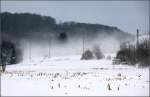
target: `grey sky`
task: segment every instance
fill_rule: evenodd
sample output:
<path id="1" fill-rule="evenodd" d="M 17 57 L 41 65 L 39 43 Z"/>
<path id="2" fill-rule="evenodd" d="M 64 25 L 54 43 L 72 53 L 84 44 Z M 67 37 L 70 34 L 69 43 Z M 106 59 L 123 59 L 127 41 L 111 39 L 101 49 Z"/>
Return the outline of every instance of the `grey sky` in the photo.
<path id="1" fill-rule="evenodd" d="M 2 1 L 1 4 L 1 8 L 2 12 L 6 11 L 14 13 L 14 12 L 18 12 L 18 13 L 22 12 L 22 13 L 26 12 L 35 13 L 43 15 L 55 17 L 58 22 L 61 21 L 73 21 L 91 23 L 95 23 L 108 25 L 112 26 L 116 26 L 125 31 L 133 33 L 135 32 L 138 27 L 142 32 L 148 32 L 149 30 L 149 1 Z"/>

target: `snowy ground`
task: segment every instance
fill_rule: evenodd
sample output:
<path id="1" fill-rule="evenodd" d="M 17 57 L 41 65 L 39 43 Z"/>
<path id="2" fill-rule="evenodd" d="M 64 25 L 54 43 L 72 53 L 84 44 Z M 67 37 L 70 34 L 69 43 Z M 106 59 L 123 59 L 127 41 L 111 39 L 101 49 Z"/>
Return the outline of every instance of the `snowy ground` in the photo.
<path id="1" fill-rule="evenodd" d="M 5 73 L 1 73 L 1 95 L 4 96 L 59 96 L 68 96 L 66 95 L 72 96 L 70 95 L 77 96 L 86 96 L 90 95 L 95 96 L 97 95 L 102 96 L 149 96 L 149 68 L 139 69 L 136 67 L 117 65 L 112 65 L 112 60 L 109 60 L 105 58 L 101 60 L 90 60 L 86 61 L 84 60 L 80 61 L 80 56 L 68 56 L 64 57 L 56 57 L 48 59 L 47 57 L 35 60 L 30 60 L 30 62 L 26 61 L 21 64 L 13 65 L 7 67 Z"/>

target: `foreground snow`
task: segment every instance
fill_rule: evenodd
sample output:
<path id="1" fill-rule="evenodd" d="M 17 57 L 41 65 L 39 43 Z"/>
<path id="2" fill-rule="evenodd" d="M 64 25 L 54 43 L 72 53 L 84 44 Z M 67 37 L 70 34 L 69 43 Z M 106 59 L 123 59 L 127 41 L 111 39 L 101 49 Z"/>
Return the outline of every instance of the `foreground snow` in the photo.
<path id="1" fill-rule="evenodd" d="M 135 67 L 119 65 L 112 65 L 112 60 L 105 59 L 99 60 L 92 60 L 86 61 L 80 60 L 80 56 L 70 56 L 66 57 L 55 57 L 50 59 L 46 58 L 47 57 L 35 60 L 30 60 L 30 62 L 24 62 L 21 64 L 14 65 L 10 66 L 7 67 L 6 72 L 1 74 L 1 95 L 4 96 L 56 96 L 54 95 L 60 96 L 58 95 L 64 96 L 68 95 L 81 96 L 92 95 L 97 96 L 95 95 L 104 96 L 149 96 L 149 68 L 139 69 Z"/>

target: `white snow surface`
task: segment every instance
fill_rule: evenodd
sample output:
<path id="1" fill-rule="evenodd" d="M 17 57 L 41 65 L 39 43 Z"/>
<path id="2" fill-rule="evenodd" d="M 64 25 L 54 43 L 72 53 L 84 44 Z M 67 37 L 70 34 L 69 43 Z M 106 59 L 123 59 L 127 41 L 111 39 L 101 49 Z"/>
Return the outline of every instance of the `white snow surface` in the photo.
<path id="1" fill-rule="evenodd" d="M 7 72 L 1 73 L 1 96 L 149 96 L 149 68 L 140 68 L 131 66 L 123 65 L 112 65 L 112 59 L 107 59 L 108 54 L 107 56 L 106 54 L 106 58 L 104 58 L 100 60 L 80 60 L 81 55 L 77 55 L 73 56 L 64 56 L 48 58 L 47 57 L 43 58 L 38 58 L 26 61 L 23 62 L 23 63 L 12 65 L 7 66 L 6 71 Z"/>

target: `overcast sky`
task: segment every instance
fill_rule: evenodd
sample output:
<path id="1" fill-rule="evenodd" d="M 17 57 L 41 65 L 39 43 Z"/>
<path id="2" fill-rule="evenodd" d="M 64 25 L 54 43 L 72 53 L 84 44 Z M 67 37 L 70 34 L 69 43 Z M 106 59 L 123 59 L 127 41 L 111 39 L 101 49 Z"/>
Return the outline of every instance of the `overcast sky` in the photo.
<path id="1" fill-rule="evenodd" d="M 128 32 L 135 33 L 137 28 L 138 28 L 143 32 L 148 32 L 149 30 L 149 2 L 147 1 L 2 1 L 1 4 L 1 11 L 3 12 L 5 11 L 15 13 L 15 12 L 22 13 L 26 12 L 35 13 L 48 16 L 52 16 L 52 17 L 56 18 L 57 22 L 62 21 L 73 21 L 89 23 L 95 23 L 113 26 L 115 26 L 123 30 Z"/>

